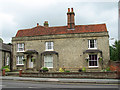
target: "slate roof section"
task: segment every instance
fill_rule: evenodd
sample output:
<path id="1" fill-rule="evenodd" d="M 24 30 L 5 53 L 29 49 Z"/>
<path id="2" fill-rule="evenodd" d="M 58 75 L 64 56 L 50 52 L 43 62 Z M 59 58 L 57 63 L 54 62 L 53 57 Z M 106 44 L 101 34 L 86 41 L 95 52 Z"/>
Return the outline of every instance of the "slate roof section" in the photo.
<path id="1" fill-rule="evenodd" d="M 4 43 L 0 43 L 1 44 L 0 47 L 0 51 L 12 52 L 11 51 L 11 45 L 9 45 Z"/>
<path id="2" fill-rule="evenodd" d="M 63 26 L 51 27 L 37 26 L 33 28 L 29 29 L 25 29 L 21 30 L 18 31 L 15 37 L 19 37 L 32 36 L 46 35 L 50 35 L 65 34 L 69 34 L 73 33 L 73 34 L 77 33 L 81 33 L 96 32 L 107 32 L 106 24 L 96 24 L 92 25 L 77 25 L 75 26 L 75 30 L 68 30 L 67 26 Z"/>

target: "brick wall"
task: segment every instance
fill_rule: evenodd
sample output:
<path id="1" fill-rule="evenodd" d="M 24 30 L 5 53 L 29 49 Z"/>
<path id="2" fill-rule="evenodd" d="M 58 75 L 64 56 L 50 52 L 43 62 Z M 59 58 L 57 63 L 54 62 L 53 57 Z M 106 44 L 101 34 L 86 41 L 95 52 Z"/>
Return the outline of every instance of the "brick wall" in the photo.
<path id="1" fill-rule="evenodd" d="M 111 71 L 116 71 L 120 72 L 120 61 L 111 61 L 110 60 L 109 65 Z"/>

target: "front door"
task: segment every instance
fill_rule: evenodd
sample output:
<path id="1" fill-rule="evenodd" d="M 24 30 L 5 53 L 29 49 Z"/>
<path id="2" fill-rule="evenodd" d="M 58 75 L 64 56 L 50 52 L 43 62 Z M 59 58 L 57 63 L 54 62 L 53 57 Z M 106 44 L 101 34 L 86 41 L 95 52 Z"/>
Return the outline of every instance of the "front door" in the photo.
<path id="1" fill-rule="evenodd" d="M 28 61 L 28 68 L 33 68 L 33 62 L 31 56 L 29 56 Z"/>

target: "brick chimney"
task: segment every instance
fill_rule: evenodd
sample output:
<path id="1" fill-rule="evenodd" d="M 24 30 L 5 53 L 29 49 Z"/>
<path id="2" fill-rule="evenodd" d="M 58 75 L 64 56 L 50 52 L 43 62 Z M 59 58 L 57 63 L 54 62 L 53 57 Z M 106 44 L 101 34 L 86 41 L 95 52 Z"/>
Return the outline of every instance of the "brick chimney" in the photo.
<path id="1" fill-rule="evenodd" d="M 70 13 L 70 8 L 68 8 L 67 17 L 67 21 L 68 29 L 74 29 L 75 27 L 74 17 L 75 15 L 73 9 L 74 8 L 71 8 L 71 12 Z"/>
<path id="2" fill-rule="evenodd" d="M 45 21 L 44 23 L 44 27 L 48 27 L 49 26 L 48 21 Z"/>

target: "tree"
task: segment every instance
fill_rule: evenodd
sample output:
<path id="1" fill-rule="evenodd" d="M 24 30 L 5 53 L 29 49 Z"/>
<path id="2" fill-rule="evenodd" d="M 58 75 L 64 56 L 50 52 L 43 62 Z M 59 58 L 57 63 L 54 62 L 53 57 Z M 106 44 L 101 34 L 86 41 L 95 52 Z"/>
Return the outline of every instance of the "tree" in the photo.
<path id="1" fill-rule="evenodd" d="M 111 46 L 110 47 L 110 59 L 114 61 L 120 61 L 120 40 L 118 41 L 116 40 L 114 44 Z"/>

